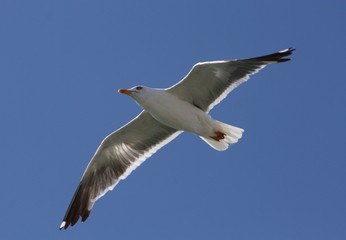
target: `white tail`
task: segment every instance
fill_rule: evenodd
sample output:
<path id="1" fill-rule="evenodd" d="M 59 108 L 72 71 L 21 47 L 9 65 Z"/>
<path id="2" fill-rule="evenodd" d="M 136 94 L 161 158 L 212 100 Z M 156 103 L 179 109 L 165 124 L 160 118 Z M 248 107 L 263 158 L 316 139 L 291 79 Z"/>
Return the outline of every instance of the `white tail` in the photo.
<path id="1" fill-rule="evenodd" d="M 243 129 L 233 126 L 217 121 L 216 121 L 218 124 L 220 128 L 219 132 L 223 134 L 224 134 L 224 138 L 217 140 L 211 137 L 201 137 L 202 139 L 203 140 L 213 148 L 219 151 L 223 151 L 227 149 L 230 144 L 233 144 L 237 142 L 241 138 L 244 131 Z"/>

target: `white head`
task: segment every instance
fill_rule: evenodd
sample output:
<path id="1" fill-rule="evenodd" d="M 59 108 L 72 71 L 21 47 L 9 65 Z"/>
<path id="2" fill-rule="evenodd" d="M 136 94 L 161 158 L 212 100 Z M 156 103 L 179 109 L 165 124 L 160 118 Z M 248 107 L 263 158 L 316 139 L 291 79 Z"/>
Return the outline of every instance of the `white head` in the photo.
<path id="1" fill-rule="evenodd" d="M 130 89 L 119 89 L 118 92 L 124 94 L 131 96 L 133 96 L 139 94 L 141 92 L 143 92 L 143 88 L 145 87 L 142 86 L 136 86 Z"/>
<path id="2" fill-rule="evenodd" d="M 151 100 L 153 97 L 155 98 L 156 93 L 160 91 L 160 89 L 153 89 L 148 87 L 142 86 L 136 86 L 130 89 L 119 89 L 118 92 L 124 94 L 125 94 L 133 98 L 136 102 L 142 106 L 147 102 Z"/>

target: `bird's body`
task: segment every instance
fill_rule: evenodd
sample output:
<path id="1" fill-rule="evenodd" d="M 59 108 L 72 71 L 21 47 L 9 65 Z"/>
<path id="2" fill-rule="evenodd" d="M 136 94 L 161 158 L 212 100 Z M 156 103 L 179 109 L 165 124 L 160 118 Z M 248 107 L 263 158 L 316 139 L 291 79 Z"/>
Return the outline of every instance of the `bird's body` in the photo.
<path id="1" fill-rule="evenodd" d="M 185 101 L 184 101 L 162 89 L 157 89 L 145 88 L 144 90 L 147 94 L 145 95 L 154 96 L 149 98 L 144 97 L 143 100 L 136 100 L 139 104 L 157 120 L 162 123 L 174 129 L 186 131 L 194 133 L 198 135 L 202 134 L 203 129 L 202 125 L 210 122 L 208 118 L 206 113 L 196 107 Z"/>
<path id="2" fill-rule="evenodd" d="M 179 98 L 179 97 L 168 92 L 164 89 L 155 89 L 146 87 L 142 87 L 141 92 L 141 98 L 135 97 L 136 102 L 152 116 L 158 121 L 165 125 L 177 130 L 189 132 L 197 135 L 201 137 L 208 138 L 214 136 L 216 132 L 222 132 L 222 128 L 220 127 L 220 123 L 211 118 L 208 114 L 199 108 L 192 104 Z"/>
<path id="3" fill-rule="evenodd" d="M 88 217 L 95 202 L 108 191 L 113 189 L 118 182 L 126 177 L 147 158 L 184 131 L 192 133 L 197 135 L 216 150 L 226 150 L 230 144 L 236 143 L 242 136 L 243 129 L 226 124 L 213 119 L 209 115 L 209 111 L 231 92 L 235 88 L 240 84 L 248 80 L 249 76 L 257 72 L 269 64 L 288 61 L 285 57 L 292 54 L 294 49 L 287 49 L 276 53 L 250 59 L 206 62 L 196 64 L 184 79 L 167 89 L 158 89 L 139 86 L 129 89 L 120 89 L 119 92 L 130 96 L 144 109 L 137 117 L 124 126 L 112 133 L 103 140 L 87 167 L 69 206 L 59 229 L 67 229 L 70 225 L 73 226 L 81 218 L 84 222 Z"/>

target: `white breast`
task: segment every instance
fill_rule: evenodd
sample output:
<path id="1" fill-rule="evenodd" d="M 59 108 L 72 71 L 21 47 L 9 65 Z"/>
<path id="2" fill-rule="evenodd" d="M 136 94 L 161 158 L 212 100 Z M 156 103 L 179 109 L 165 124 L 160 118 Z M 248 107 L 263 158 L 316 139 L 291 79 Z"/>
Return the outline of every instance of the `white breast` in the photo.
<path id="1" fill-rule="evenodd" d="M 211 135 L 213 132 L 214 121 L 204 112 L 200 109 L 193 105 L 174 96 L 169 93 L 164 91 L 160 91 L 155 94 L 155 97 L 146 98 L 146 102 L 141 104 L 143 108 L 149 112 L 153 117 L 162 123 L 166 125 L 175 129 L 187 131 L 194 133 L 200 136 Z"/>

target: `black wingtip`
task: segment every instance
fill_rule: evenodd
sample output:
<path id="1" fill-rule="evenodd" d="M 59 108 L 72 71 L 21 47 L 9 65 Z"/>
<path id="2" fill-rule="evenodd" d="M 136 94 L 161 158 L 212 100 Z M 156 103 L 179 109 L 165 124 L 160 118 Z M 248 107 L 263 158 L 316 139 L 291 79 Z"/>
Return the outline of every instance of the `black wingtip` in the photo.
<path id="1" fill-rule="evenodd" d="M 290 58 L 284 58 L 292 54 L 295 49 L 291 47 L 286 49 L 285 49 L 281 51 L 277 52 L 273 54 L 266 55 L 258 57 L 256 57 L 248 60 L 251 60 L 267 62 L 278 62 L 276 63 L 285 62 L 291 60 Z"/>
<path id="2" fill-rule="evenodd" d="M 65 230 L 70 226 L 74 226 L 78 221 L 81 217 L 83 223 L 88 217 L 90 215 L 91 209 L 88 208 L 89 204 L 90 192 L 84 189 L 82 183 L 80 183 L 71 201 L 64 218 L 63 217 L 63 221 L 60 226 L 60 230 L 64 229 Z"/>
<path id="3" fill-rule="evenodd" d="M 282 58 L 290 55 L 294 52 L 293 51 L 297 50 L 294 48 L 290 47 L 290 48 L 280 51 L 277 53 L 272 55 L 275 55 L 281 58 L 276 61 L 278 62 L 285 62 L 291 60 L 290 58 Z"/>

